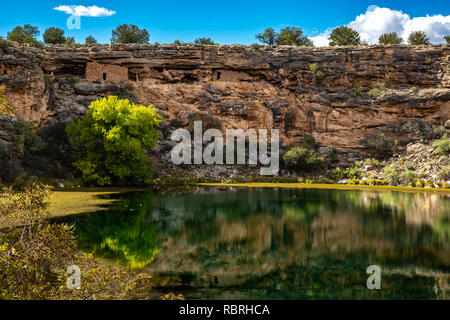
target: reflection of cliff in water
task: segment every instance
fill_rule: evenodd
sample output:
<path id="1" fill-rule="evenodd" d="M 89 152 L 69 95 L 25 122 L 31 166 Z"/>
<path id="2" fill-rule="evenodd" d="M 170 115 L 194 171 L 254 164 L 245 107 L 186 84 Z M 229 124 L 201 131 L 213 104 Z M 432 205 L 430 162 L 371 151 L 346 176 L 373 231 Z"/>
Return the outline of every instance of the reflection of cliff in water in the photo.
<path id="1" fill-rule="evenodd" d="M 439 195 L 390 192 L 310 190 L 281 190 L 242 191 L 200 194 L 195 197 L 185 196 L 157 200 L 151 214 L 155 219 L 159 233 L 163 235 L 163 249 L 147 269 L 151 273 L 169 276 L 171 285 L 209 288 L 240 287 L 239 294 L 228 297 L 240 298 L 242 287 L 262 290 L 259 297 L 267 296 L 267 288 L 272 288 L 276 298 L 284 298 L 278 294 L 299 298 L 298 288 L 305 288 L 303 298 L 308 296 L 339 297 L 343 288 L 359 286 L 360 294 L 367 293 L 365 268 L 372 264 L 400 268 L 402 272 L 394 272 L 385 279 L 392 278 L 391 293 L 387 279 L 383 293 L 388 297 L 409 284 L 418 282 L 417 288 L 409 287 L 414 292 L 423 285 L 430 288 L 422 297 L 426 298 L 434 283 L 433 277 L 413 275 L 421 270 L 439 270 L 438 274 L 445 275 L 450 269 L 450 255 L 448 233 L 437 232 L 435 228 L 443 224 L 448 226 L 449 200 Z M 337 287 L 327 294 L 316 292 L 324 288 Z M 358 290 L 350 292 L 357 295 Z"/>

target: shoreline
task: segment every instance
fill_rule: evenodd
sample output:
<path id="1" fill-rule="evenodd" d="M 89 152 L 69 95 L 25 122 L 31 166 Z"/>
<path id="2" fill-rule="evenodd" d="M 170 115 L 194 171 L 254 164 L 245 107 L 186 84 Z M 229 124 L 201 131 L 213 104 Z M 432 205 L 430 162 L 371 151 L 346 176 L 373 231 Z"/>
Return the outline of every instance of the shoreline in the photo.
<path id="1" fill-rule="evenodd" d="M 101 196 L 105 196 L 129 192 L 146 191 L 153 190 L 149 187 L 145 188 L 119 188 L 107 187 L 105 188 L 91 188 L 69 189 L 66 188 L 54 189 L 50 197 L 50 201 L 48 210 L 50 218 L 54 218 L 88 213 L 105 210 L 106 208 L 117 200 L 107 197 L 102 198 Z M 185 186 L 211 187 L 222 188 L 246 188 L 250 189 L 265 188 L 315 189 L 342 190 L 357 190 L 390 191 L 413 193 L 431 193 L 445 195 L 450 195 L 450 189 L 427 188 L 411 187 L 389 186 L 348 185 L 328 184 L 285 183 L 198 183 L 196 184 L 186 184 Z M 178 184 L 178 186 L 183 186 L 183 184 Z"/>
<path id="2" fill-rule="evenodd" d="M 359 185 L 350 185 L 328 184 L 318 184 L 296 183 L 200 183 L 199 186 L 220 187 L 232 187 L 255 188 L 283 188 L 306 189 L 321 189 L 344 190 L 366 190 L 389 191 L 393 191 L 415 193 L 419 192 L 432 193 L 450 194 L 450 189 L 430 188 L 413 187 L 399 186 L 381 186 Z"/>

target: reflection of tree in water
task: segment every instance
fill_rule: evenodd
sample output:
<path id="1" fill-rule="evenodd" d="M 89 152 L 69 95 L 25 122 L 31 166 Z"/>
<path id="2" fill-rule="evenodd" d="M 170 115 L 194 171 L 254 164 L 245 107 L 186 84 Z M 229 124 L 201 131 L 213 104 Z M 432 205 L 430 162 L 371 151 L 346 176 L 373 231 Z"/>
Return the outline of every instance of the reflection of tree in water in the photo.
<path id="1" fill-rule="evenodd" d="M 154 199 L 150 194 L 137 193 L 132 195 L 127 195 L 114 204 L 112 208 L 106 212 L 101 212 L 81 217 L 76 220 L 76 232 L 81 248 L 93 252 L 95 255 L 118 261 L 123 262 L 130 268 L 142 268 L 151 263 L 155 255 L 159 252 L 158 241 L 158 237 L 155 226 L 150 222 L 145 220 L 147 213 L 151 206 Z"/>

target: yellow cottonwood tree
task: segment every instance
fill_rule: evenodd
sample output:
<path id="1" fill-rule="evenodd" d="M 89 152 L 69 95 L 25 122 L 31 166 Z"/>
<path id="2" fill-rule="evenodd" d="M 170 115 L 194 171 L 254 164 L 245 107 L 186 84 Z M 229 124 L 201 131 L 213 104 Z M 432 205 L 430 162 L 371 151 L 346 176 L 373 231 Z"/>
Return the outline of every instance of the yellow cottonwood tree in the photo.
<path id="1" fill-rule="evenodd" d="M 113 183 L 124 184 L 144 184 L 149 182 L 153 174 L 152 163 L 147 155 L 147 151 L 155 147 L 158 136 L 157 128 L 162 120 L 154 108 L 135 104 L 125 99 L 119 99 L 115 95 L 92 102 L 89 111 L 84 118 L 74 121 L 67 126 L 66 130 L 74 150 L 74 166 L 82 172 L 85 182 L 101 185 L 109 185 Z"/>

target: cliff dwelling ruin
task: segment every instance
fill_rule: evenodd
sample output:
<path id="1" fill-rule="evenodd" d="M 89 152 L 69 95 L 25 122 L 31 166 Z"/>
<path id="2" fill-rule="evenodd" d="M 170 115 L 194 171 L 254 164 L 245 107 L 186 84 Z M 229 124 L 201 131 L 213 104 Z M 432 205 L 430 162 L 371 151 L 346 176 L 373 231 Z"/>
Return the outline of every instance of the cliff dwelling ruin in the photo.
<path id="1" fill-rule="evenodd" d="M 86 79 L 96 81 L 126 81 L 129 79 L 128 74 L 128 68 L 115 65 L 110 65 L 102 64 L 95 62 L 88 62 L 86 68 Z"/>

